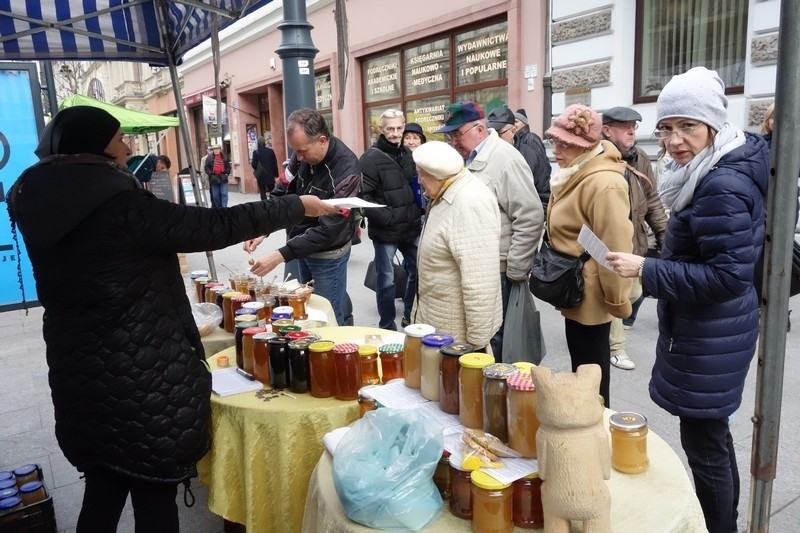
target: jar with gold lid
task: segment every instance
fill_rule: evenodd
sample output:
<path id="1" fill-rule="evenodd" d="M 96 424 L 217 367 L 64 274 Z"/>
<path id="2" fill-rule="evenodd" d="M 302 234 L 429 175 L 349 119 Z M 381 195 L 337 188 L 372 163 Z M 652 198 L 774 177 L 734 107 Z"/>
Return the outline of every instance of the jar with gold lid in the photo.
<path id="1" fill-rule="evenodd" d="M 292 318 L 275 318 L 275 313 L 273 313 L 273 319 L 271 325 L 272 331 L 277 335 L 281 335 L 281 328 L 288 326 L 293 326 L 294 322 Z"/>
<path id="2" fill-rule="evenodd" d="M 508 390 L 507 395 L 508 425 L 508 443 L 511 448 L 520 453 L 524 457 L 537 458 L 536 434 L 540 425 L 537 415 L 537 394 L 530 372 L 520 372 L 507 377 Z"/>
<path id="3" fill-rule="evenodd" d="M 403 345 L 398 343 L 388 343 L 380 346 L 378 350 L 381 363 L 382 377 L 383 382 L 386 383 L 391 380 L 404 377 L 404 358 Z"/>
<path id="4" fill-rule="evenodd" d="M 471 353 L 459 357 L 460 370 L 459 375 L 459 417 L 462 424 L 465 428 L 483 429 L 483 369 L 494 363 L 494 357 L 484 353 Z"/>
<path id="5" fill-rule="evenodd" d="M 420 389 L 421 385 L 421 363 L 422 339 L 427 335 L 435 334 L 435 328 L 427 324 L 410 324 L 404 328 L 405 337 L 403 347 L 404 356 L 403 371 L 403 375 L 406 387 L 416 389 Z"/>
<path id="6" fill-rule="evenodd" d="M 627 474 L 636 474 L 644 472 L 649 468 L 649 462 L 647 451 L 647 437 L 648 431 L 647 420 L 643 415 L 632 412 L 621 412 L 611 415 L 609 421 L 612 453 L 611 464 L 614 469 Z"/>
<path id="7" fill-rule="evenodd" d="M 439 376 L 441 368 L 442 356 L 440 351 L 443 346 L 453 343 L 454 339 L 452 336 L 444 334 L 429 334 L 422 338 L 422 348 L 421 352 L 422 362 L 422 366 L 420 384 L 420 390 L 423 397 L 428 400 L 433 401 L 440 401 L 439 388 Z"/>
<path id="8" fill-rule="evenodd" d="M 440 352 L 442 357 L 439 374 L 439 397 L 440 407 L 443 412 L 450 414 L 459 414 L 459 381 L 458 377 L 460 368 L 459 357 L 473 352 L 474 348 L 471 344 L 458 341 L 442 346 Z"/>
<path id="9" fill-rule="evenodd" d="M 358 350 L 361 380 L 361 386 L 381 384 L 381 381 L 378 369 L 378 360 L 377 347 L 366 344 L 360 346 Z"/>
<path id="10" fill-rule="evenodd" d="M 499 439 L 504 443 L 508 443 L 508 433 L 507 428 L 508 420 L 506 398 L 508 387 L 506 379 L 510 376 L 519 373 L 519 369 L 512 364 L 502 363 L 496 363 L 483 368 L 483 430 Z"/>
<path id="11" fill-rule="evenodd" d="M 513 503 L 513 489 L 511 484 L 502 483 L 482 470 L 475 470 L 471 472 L 472 490 L 472 530 L 478 532 L 511 533 L 514 528 L 512 507 Z"/>
<path id="12" fill-rule="evenodd" d="M 336 390 L 333 349 L 335 345 L 332 341 L 323 340 L 312 343 L 309 347 L 310 377 L 310 392 L 312 396 L 320 398 L 325 398 L 333 396 Z"/>

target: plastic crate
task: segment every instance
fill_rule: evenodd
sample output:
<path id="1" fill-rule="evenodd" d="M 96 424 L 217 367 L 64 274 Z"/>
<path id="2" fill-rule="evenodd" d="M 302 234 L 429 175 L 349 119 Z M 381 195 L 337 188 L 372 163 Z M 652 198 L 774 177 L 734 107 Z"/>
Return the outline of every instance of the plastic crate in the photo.
<path id="1" fill-rule="evenodd" d="M 40 480 L 42 480 L 47 496 L 48 497 L 44 500 L 15 511 L 0 516 L 0 532 L 5 533 L 57 533 L 57 526 L 52 496 L 44 481 L 44 477 L 41 467 L 37 465 Z"/>

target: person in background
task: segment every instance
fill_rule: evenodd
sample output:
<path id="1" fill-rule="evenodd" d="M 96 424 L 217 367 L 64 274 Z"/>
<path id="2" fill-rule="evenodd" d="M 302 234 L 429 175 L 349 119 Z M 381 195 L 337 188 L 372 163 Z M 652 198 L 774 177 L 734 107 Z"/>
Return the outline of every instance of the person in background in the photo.
<path id="1" fill-rule="evenodd" d="M 67 459 L 85 476 L 85 490 L 76 532 L 114 531 L 130 493 L 137 531 L 178 532 L 177 486 L 196 476 L 195 464 L 208 451 L 211 383 L 202 345 L 186 293 L 176 253 L 218 249 L 296 223 L 305 217 L 326 214 L 334 210 L 315 197 L 292 196 L 217 210 L 188 206 L 162 200 L 145 190 L 125 166 L 130 149 L 124 144 L 119 122 L 108 113 L 95 107 L 77 106 L 59 111 L 46 127 L 35 153 L 41 160 L 26 170 L 8 192 L 8 205 L 13 237 L 20 231 L 32 265 L 39 300 L 44 307 L 43 328 L 58 443 Z"/>
<path id="2" fill-rule="evenodd" d="M 515 129 L 513 145 L 519 150 L 522 145 L 530 147 L 536 155 L 535 163 L 532 168 L 532 172 L 535 178 L 536 189 L 539 193 L 542 204 L 545 210 L 549 200 L 550 189 L 549 184 L 552 168 L 542 139 L 536 134 L 530 131 L 529 124 L 525 109 L 520 108 L 514 113 L 515 123 L 514 121 Z M 545 211 L 545 218 L 547 214 Z"/>
<path id="3" fill-rule="evenodd" d="M 671 213 L 660 259 L 613 251 L 606 256 L 617 273 L 624 278 L 640 277 L 645 291 L 658 299 L 659 334 L 649 390 L 652 401 L 680 420 L 681 443 L 694 478 L 694 485 L 710 533 L 737 532 L 739 475 L 728 418 L 741 406 L 745 380 L 758 342 L 760 311 L 754 280 L 755 266 L 762 254 L 765 235 L 765 205 L 769 179 L 769 148 L 761 136 L 744 132 L 729 121 L 724 84 L 716 72 L 697 66 L 671 79 L 660 92 L 656 105 L 657 123 L 654 135 L 663 141 L 671 159 L 660 176 L 659 193 Z"/>
<path id="4" fill-rule="evenodd" d="M 413 154 L 421 184 L 429 201 L 426 222 L 420 239 L 418 271 L 419 289 L 412 317 L 414 322 L 432 325 L 439 331 L 467 341 L 480 350 L 488 345 L 502 321 L 502 308 L 500 282 L 497 272 L 500 246 L 501 220 L 498 205 L 490 189 L 465 168 L 463 159 L 453 148 L 440 141 L 432 141 L 417 148 Z"/>
<path id="5" fill-rule="evenodd" d="M 209 158 L 213 156 L 213 151 L 209 145 L 206 149 L 206 153 L 201 159 L 198 174 L 203 188 L 210 191 L 210 176 L 206 172 L 206 163 Z M 189 168 L 181 171 L 180 174 L 190 174 Z"/>
<path id="6" fill-rule="evenodd" d="M 487 117 L 488 126 L 496 131 L 501 139 L 511 144 L 521 153 L 529 167 L 533 176 L 534 184 L 544 210 L 549 199 L 550 193 L 549 179 L 550 175 L 550 165 L 545 156 L 546 165 L 542 165 L 540 155 L 532 145 L 516 141 L 516 125 L 517 120 L 511 110 L 506 107 L 498 107 L 491 111 Z"/>
<path id="7" fill-rule="evenodd" d="M 257 136 L 257 149 L 252 152 L 251 164 L 256 178 L 260 196 L 262 200 L 267 198 L 269 191 L 273 189 L 276 184 L 276 180 L 279 176 L 278 163 L 274 150 L 268 146 L 263 136 Z"/>
<path id="8" fill-rule="evenodd" d="M 626 107 L 614 107 L 604 112 L 602 130 L 603 138 L 613 143 L 620 152 L 626 166 L 624 176 L 627 182 L 630 204 L 630 218 L 633 224 L 634 235 L 632 253 L 644 256 L 648 250 L 648 229 L 652 231 L 655 239 L 655 250 L 660 251 L 662 246 L 667 223 L 667 216 L 656 187 L 657 183 L 649 157 L 642 149 L 636 146 L 636 131 L 642 118 L 640 114 L 634 110 Z M 611 364 L 620 369 L 629 370 L 635 369 L 635 363 L 627 356 L 625 332 L 623 328 L 623 319 L 613 318 L 611 323 L 610 342 Z M 635 307 L 637 302 L 641 303 L 642 291 L 638 278 L 634 278 L 632 285 L 630 299 Z"/>
<path id="9" fill-rule="evenodd" d="M 352 308 L 347 291 L 347 267 L 355 228 L 353 211 L 343 209 L 341 213 L 320 217 L 308 217 L 289 227 L 286 244 L 254 262 L 251 271 L 257 276 L 265 276 L 282 263 L 298 259 L 301 283 L 309 283 L 313 278 L 315 293 L 330 300 L 339 325 L 352 325 Z M 286 122 L 287 142 L 294 153 L 286 170 L 293 177 L 287 187 L 287 194 L 310 194 L 323 199 L 355 197 L 361 184 L 361 177 L 356 156 L 342 141 L 332 135 L 323 116 L 310 108 L 302 108 L 291 113 Z M 260 237 L 246 241 L 244 250 L 252 254 L 264 238 Z"/>
<path id="10" fill-rule="evenodd" d="M 428 142 L 423 129 L 418 123 L 412 122 L 406 124 L 403 131 L 403 145 L 411 152 L 421 145 Z"/>
<path id="11" fill-rule="evenodd" d="M 365 209 L 364 214 L 368 222 L 367 229 L 375 251 L 374 264 L 376 271 L 376 297 L 380 329 L 397 330 L 395 299 L 397 293 L 394 276 L 394 257 L 399 250 L 403 257 L 403 266 L 408 274 L 406 284 L 404 288 L 402 327 L 409 325 L 416 288 L 418 238 L 421 230 L 421 210 L 415 201 L 412 183 L 415 174 L 414 163 L 410 152 L 402 145 L 405 122 L 403 111 L 396 109 L 387 109 L 380 116 L 379 122 L 380 134 L 375 144 L 362 155 L 358 163 L 358 169 L 364 178 L 360 195 L 366 200 L 386 207 Z"/>
<path id="12" fill-rule="evenodd" d="M 228 199 L 228 177 L 231 171 L 231 165 L 226 155 L 222 151 L 221 145 L 217 144 L 212 146 L 212 154 L 207 158 L 204 169 L 209 178 L 212 207 L 227 207 Z"/>
<path id="13" fill-rule="evenodd" d="M 160 172 L 164 172 L 168 171 L 171 167 L 171 161 L 167 155 L 161 155 L 156 158 L 155 170 Z"/>
<path id="14" fill-rule="evenodd" d="M 577 239 L 582 227 L 586 225 L 610 249 L 632 251 L 633 227 L 629 217 L 630 209 L 627 184 L 623 175 L 625 168 L 619 152 L 611 142 L 601 140 L 601 117 L 596 111 L 582 104 L 569 105 L 545 133 L 559 168 L 551 177 L 551 196 L 548 208 L 548 236 L 551 246 L 558 252 L 573 257 L 579 257 L 583 250 Z M 610 362 L 609 339 L 611 319 L 627 317 L 631 311 L 630 295 L 631 281 L 622 278 L 600 265 L 592 258 L 584 264 L 582 273 L 585 283 L 583 299 L 578 307 L 560 310 L 565 320 L 565 332 L 573 373 L 581 364 L 598 364 L 602 372 L 600 391 L 606 407 L 610 407 Z"/>

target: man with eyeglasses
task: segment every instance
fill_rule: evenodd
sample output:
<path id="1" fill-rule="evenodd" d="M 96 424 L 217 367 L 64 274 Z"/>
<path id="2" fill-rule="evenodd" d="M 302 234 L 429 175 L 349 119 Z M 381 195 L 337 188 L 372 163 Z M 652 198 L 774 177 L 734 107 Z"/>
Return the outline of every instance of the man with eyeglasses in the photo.
<path id="1" fill-rule="evenodd" d="M 657 182 L 648 155 L 640 148 L 636 146 L 636 131 L 642 118 L 640 114 L 634 110 L 626 107 L 613 107 L 603 114 L 602 136 L 616 146 L 626 164 L 624 176 L 627 182 L 630 204 L 630 218 L 634 226 L 633 253 L 643 256 L 648 252 L 648 229 L 652 230 L 655 240 L 655 250 L 661 250 L 667 225 L 667 215 L 657 190 Z M 635 370 L 635 364 L 625 352 L 626 340 L 622 319 L 612 318 L 609 340 L 612 365 L 623 370 Z M 643 298 L 640 278 L 635 278 L 631 290 L 630 301 L 635 302 L 633 316 L 641 304 Z"/>
<path id="2" fill-rule="evenodd" d="M 544 220 L 542 204 L 536 191 L 532 173 L 524 158 L 510 143 L 502 141 L 496 130 L 489 128 L 484 110 L 475 102 L 467 101 L 450 104 L 445 113 L 445 124 L 436 133 L 444 133 L 447 140 L 464 159 L 467 168 L 494 192 L 501 213 L 500 270 L 504 321 L 508 305 L 511 283 L 527 283 L 527 277 L 543 231 Z M 502 361 L 503 325 L 490 342 L 496 362 Z M 507 354 L 518 359 L 523 354 Z"/>
<path id="3" fill-rule="evenodd" d="M 379 327 L 383 329 L 396 330 L 396 317 L 395 298 L 398 292 L 395 283 L 393 262 L 398 249 L 403 257 L 403 266 L 408 274 L 406 284 L 400 291 L 403 295 L 403 316 L 401 320 L 401 327 L 409 325 L 415 295 L 417 270 L 416 266 L 418 239 L 420 234 L 422 212 L 415 201 L 414 194 L 411 184 L 416 172 L 411 152 L 402 145 L 405 120 L 403 112 L 398 109 L 388 109 L 381 114 L 379 119 L 380 137 L 359 159 L 358 167 L 363 177 L 361 196 L 368 201 L 384 205 L 386 207 L 365 209 L 365 215 L 368 221 L 368 233 L 375 251 L 374 265 L 376 270 L 376 299 L 379 317 Z"/>
<path id="4" fill-rule="evenodd" d="M 530 168 L 534 181 L 534 185 L 541 201 L 545 216 L 550 194 L 549 178 L 550 174 L 550 164 L 543 147 L 540 155 L 532 145 L 517 141 L 517 120 L 514 113 L 508 107 L 499 107 L 491 111 L 487 118 L 488 126 L 496 131 L 501 139 L 513 145 L 521 154 Z"/>

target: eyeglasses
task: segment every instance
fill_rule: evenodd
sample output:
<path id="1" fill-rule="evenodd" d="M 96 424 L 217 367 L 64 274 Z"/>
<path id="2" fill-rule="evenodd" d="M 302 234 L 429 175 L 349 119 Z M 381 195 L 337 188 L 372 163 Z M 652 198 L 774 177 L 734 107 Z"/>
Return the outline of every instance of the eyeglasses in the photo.
<path id="1" fill-rule="evenodd" d="M 511 127 L 506 128 L 501 131 L 498 132 L 498 135 L 502 136 L 508 133 L 513 133 L 513 126 L 509 126 Z"/>
<path id="2" fill-rule="evenodd" d="M 459 140 L 467 133 L 481 123 L 477 122 L 463 132 L 459 130 L 455 130 L 454 132 L 445 134 L 445 138 L 451 141 L 455 141 Z"/>
<path id="3" fill-rule="evenodd" d="M 685 125 L 674 129 L 665 127 L 661 128 L 656 128 L 653 132 L 653 136 L 656 138 L 665 140 L 670 138 L 675 133 L 679 138 L 683 138 L 692 134 L 697 127 L 701 125 L 701 123 L 691 125 Z"/>
<path id="4" fill-rule="evenodd" d="M 638 130 L 639 126 L 639 122 L 614 122 L 607 125 L 615 128 L 625 130 Z"/>
<path id="5" fill-rule="evenodd" d="M 547 137 L 545 141 L 551 149 L 558 149 L 559 151 L 563 151 L 569 148 L 571 145 L 565 142 L 559 140 L 552 137 Z"/>

